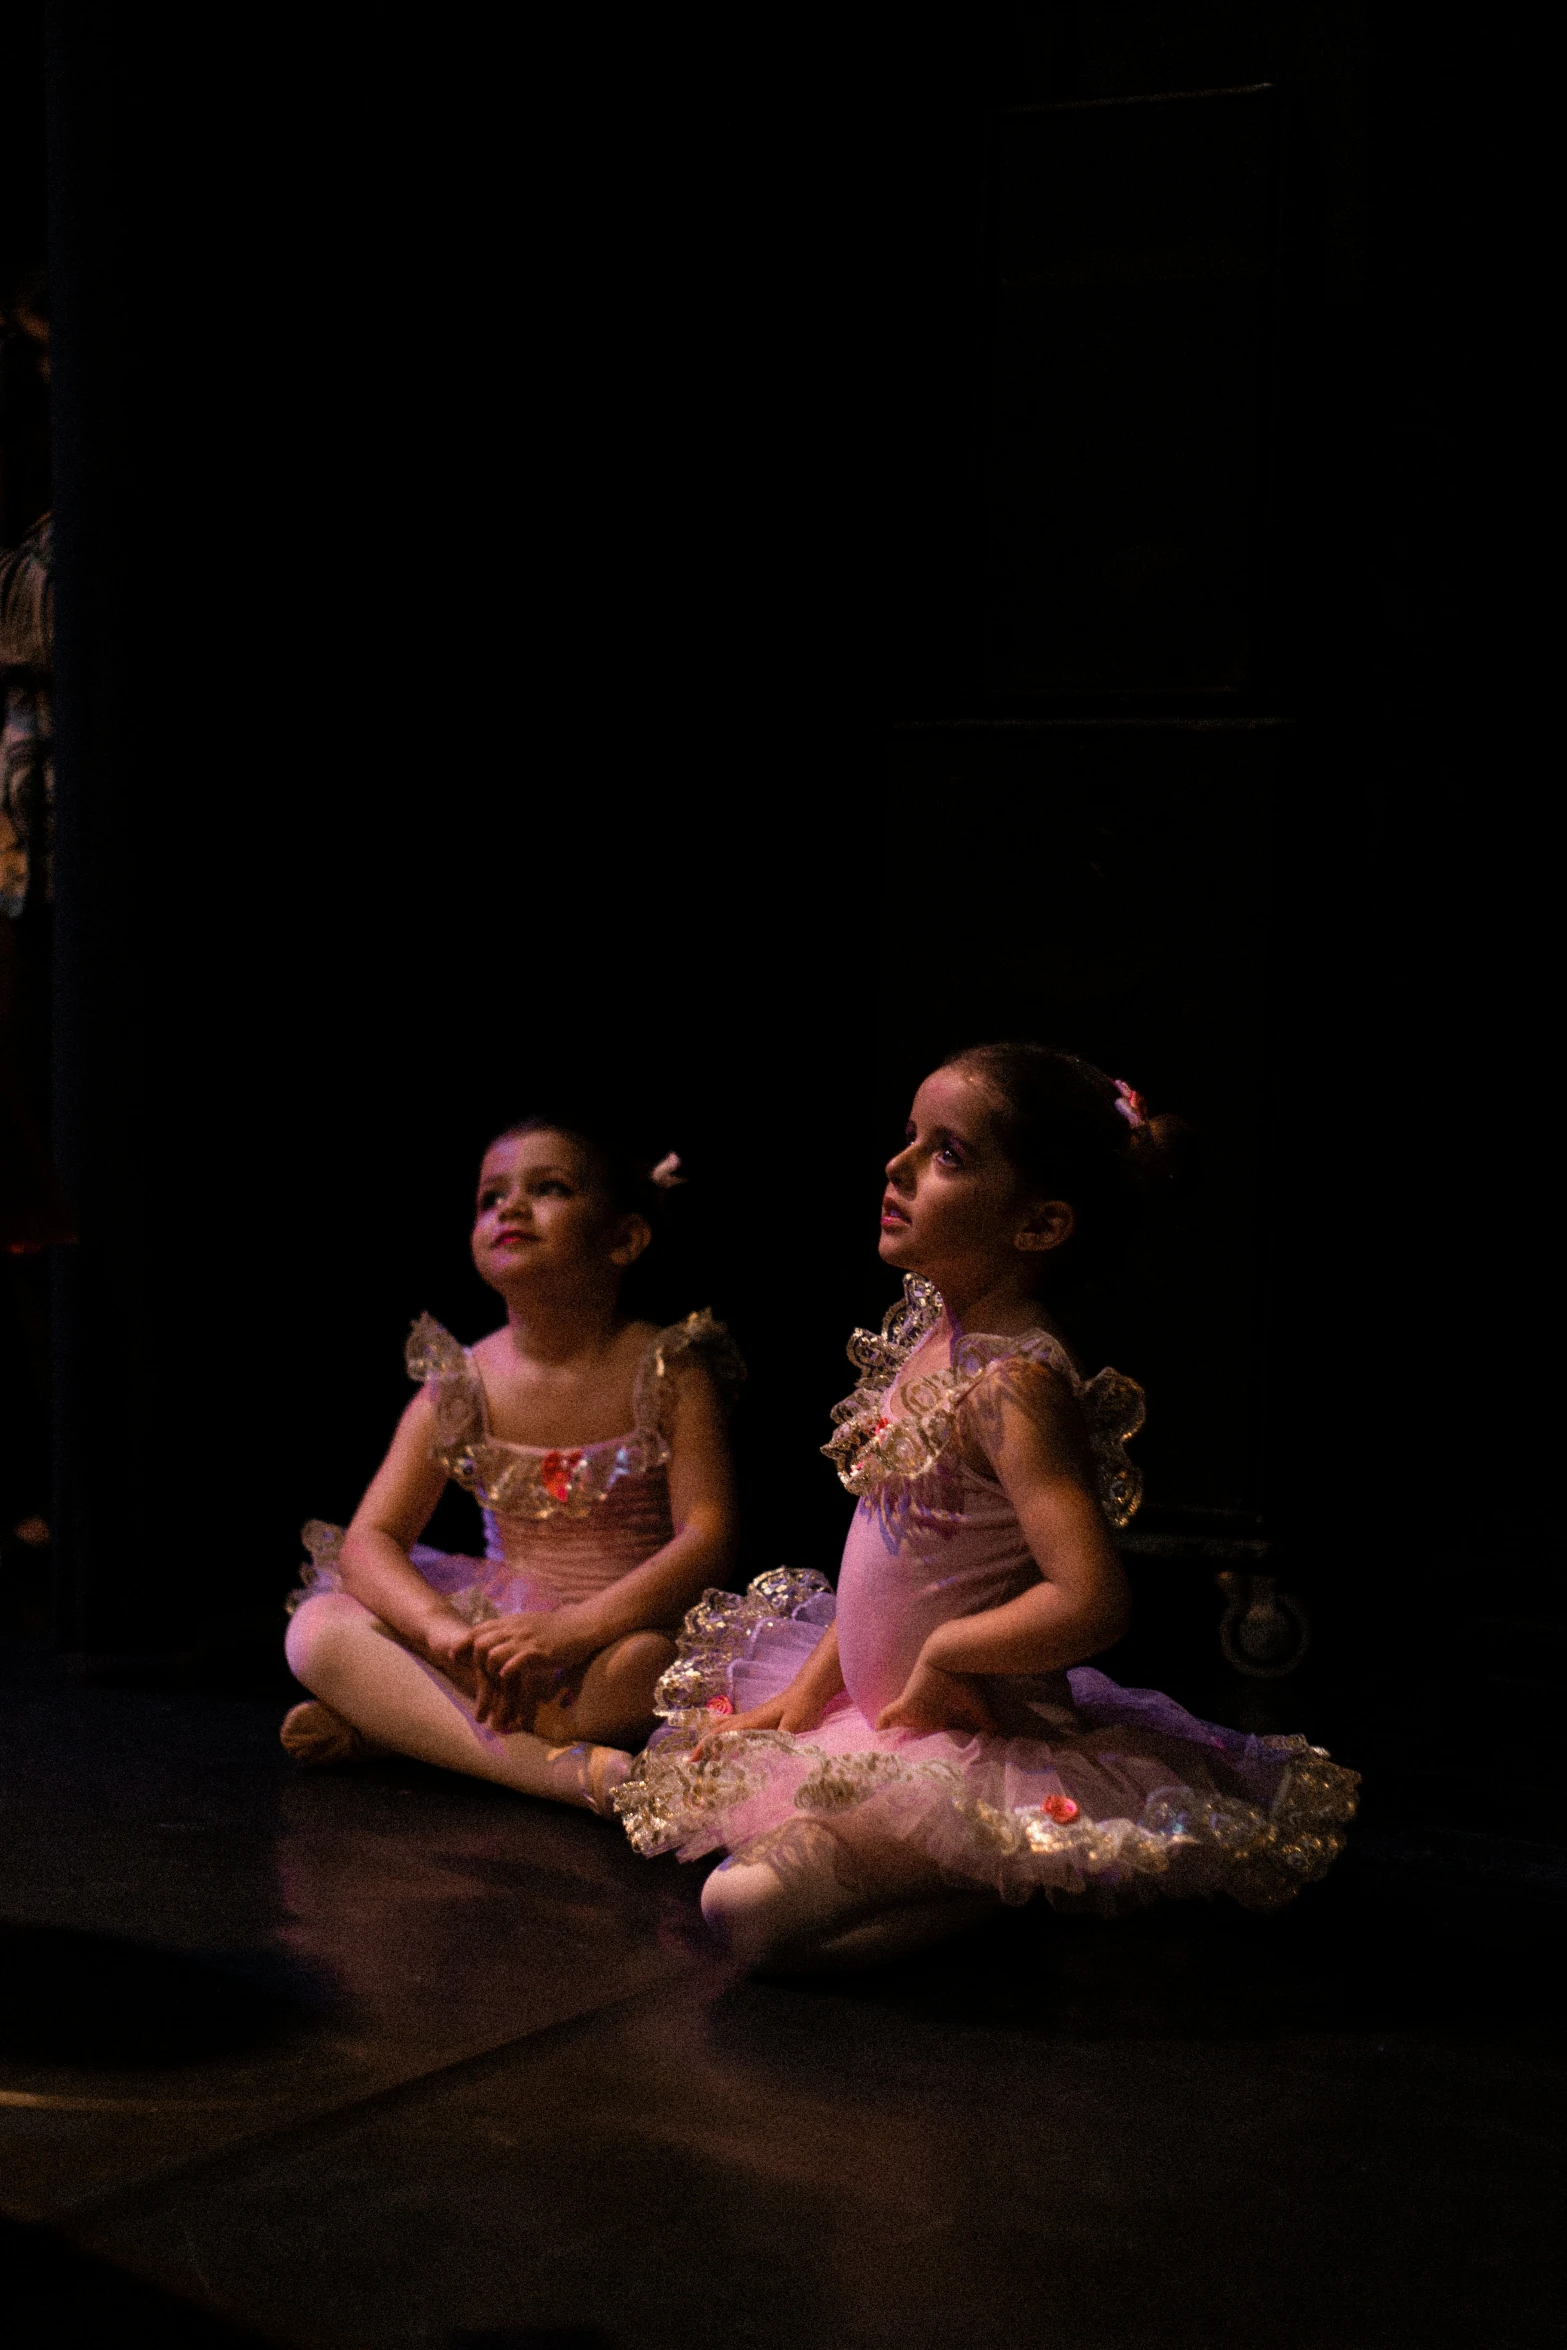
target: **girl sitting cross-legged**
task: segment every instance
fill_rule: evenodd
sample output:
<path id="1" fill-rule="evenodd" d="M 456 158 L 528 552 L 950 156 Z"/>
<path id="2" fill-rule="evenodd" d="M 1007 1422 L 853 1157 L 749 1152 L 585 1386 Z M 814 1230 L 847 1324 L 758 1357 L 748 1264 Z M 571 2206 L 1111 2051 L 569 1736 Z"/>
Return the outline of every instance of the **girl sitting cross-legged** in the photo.
<path id="1" fill-rule="evenodd" d="M 704 1313 L 665 1329 L 627 1317 L 620 1300 L 624 1276 L 652 1241 L 661 1188 L 678 1179 L 672 1157 L 650 1171 L 595 1122 L 537 1114 L 500 1136 L 483 1156 L 471 1246 L 478 1273 L 506 1302 L 505 1324 L 468 1349 L 426 1315 L 414 1326 L 406 1360 L 420 1388 L 346 1533 L 317 1523 L 305 1530 L 315 1561 L 288 1630 L 287 1660 L 315 1701 L 294 1707 L 282 1728 L 283 1745 L 303 1763 L 395 1752 L 600 1811 L 653 1722 L 653 1688 L 674 1654 L 672 1627 L 732 1561 L 736 1519 L 724 1410 L 745 1372 L 722 1327 Z M 484 1557 L 446 1555 L 419 1542 L 449 1478 L 473 1494 L 483 1510 Z"/>

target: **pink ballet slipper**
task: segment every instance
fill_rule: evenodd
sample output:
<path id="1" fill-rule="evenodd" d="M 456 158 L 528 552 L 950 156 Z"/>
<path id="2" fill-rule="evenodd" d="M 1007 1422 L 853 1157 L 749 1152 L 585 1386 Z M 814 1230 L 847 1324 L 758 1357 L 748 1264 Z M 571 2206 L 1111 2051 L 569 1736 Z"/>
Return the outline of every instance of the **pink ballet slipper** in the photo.
<path id="1" fill-rule="evenodd" d="M 323 1766 L 367 1759 L 387 1755 L 393 1750 L 367 1737 L 350 1722 L 320 1701 L 309 1700 L 292 1707 L 280 1728 L 280 1742 L 294 1760 L 304 1766 Z"/>
<path id="2" fill-rule="evenodd" d="M 595 1745 L 587 1749 L 583 1784 L 589 1807 L 601 1817 L 614 1819 L 617 1815 L 612 1800 L 616 1789 L 624 1783 L 632 1770 L 633 1756 L 625 1750 Z"/>

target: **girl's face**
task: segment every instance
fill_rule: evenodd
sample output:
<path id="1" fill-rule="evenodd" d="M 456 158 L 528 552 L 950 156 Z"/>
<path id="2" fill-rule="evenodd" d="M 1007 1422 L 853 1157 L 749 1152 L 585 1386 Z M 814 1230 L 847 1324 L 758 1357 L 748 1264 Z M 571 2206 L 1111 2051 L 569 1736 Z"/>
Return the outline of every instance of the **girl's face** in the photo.
<path id="1" fill-rule="evenodd" d="M 501 1138 L 486 1152 L 480 1172 L 472 1246 L 474 1263 L 484 1281 L 503 1293 L 521 1284 L 553 1286 L 560 1275 L 575 1280 L 625 1269 L 642 1253 L 652 1235 L 645 1219 L 617 1208 L 593 1154 L 572 1136 L 548 1130 Z"/>
<path id="2" fill-rule="evenodd" d="M 888 1184 L 882 1203 L 879 1255 L 886 1263 L 932 1280 L 941 1291 L 976 1297 L 1007 1275 L 1034 1270 L 1034 1253 L 1059 1246 L 1072 1230 L 1072 1212 L 1065 1203 L 1032 1201 L 1000 1144 L 989 1089 L 959 1068 L 942 1068 L 924 1080 L 914 1099 L 905 1146 L 887 1165 Z"/>

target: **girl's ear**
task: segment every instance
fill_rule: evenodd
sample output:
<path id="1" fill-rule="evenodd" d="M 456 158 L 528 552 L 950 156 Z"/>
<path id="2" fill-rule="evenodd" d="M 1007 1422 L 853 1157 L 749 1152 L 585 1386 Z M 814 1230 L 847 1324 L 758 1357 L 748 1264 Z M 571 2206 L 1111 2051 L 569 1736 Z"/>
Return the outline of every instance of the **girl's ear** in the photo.
<path id="1" fill-rule="evenodd" d="M 616 1229 L 617 1237 L 609 1253 L 611 1262 L 623 1269 L 628 1268 L 643 1254 L 653 1237 L 651 1226 L 645 1218 L 632 1212 L 620 1219 Z"/>
<path id="2" fill-rule="evenodd" d="M 1032 1252 L 1049 1251 L 1060 1247 L 1070 1238 L 1075 1228 L 1075 1214 L 1069 1203 L 1059 1200 L 1033 1203 L 1014 1237 L 1014 1246 L 1020 1250 Z"/>

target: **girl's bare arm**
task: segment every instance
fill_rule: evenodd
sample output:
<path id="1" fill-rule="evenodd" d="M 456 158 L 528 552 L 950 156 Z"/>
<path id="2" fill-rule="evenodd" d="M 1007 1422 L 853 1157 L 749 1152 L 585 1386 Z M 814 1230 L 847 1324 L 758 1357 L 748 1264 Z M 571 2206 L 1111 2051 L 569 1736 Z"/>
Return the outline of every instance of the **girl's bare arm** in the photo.
<path id="1" fill-rule="evenodd" d="M 448 1671 L 471 1637 L 469 1626 L 445 1598 L 436 1593 L 412 1565 L 407 1552 L 429 1523 L 446 1481 L 446 1470 L 432 1455 L 435 1426 L 433 1406 L 422 1392 L 407 1406 L 387 1454 L 352 1519 L 342 1547 L 339 1570 L 344 1587 L 410 1645 Z"/>
<path id="2" fill-rule="evenodd" d="M 1004 1606 L 944 1623 L 928 1637 L 921 1659 L 946 1672 L 981 1675 L 1034 1674 L 1073 1665 L 1113 1644 L 1125 1632 L 1130 1614 L 1129 1586 L 1099 1506 L 1094 1471 L 1075 1398 L 1063 1375 L 1043 1366 L 1012 1364 L 989 1387 L 969 1425 L 1015 1510 L 1043 1580 Z"/>

